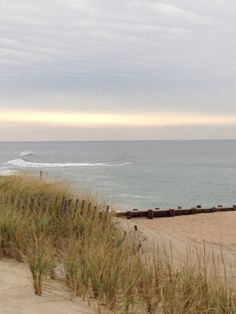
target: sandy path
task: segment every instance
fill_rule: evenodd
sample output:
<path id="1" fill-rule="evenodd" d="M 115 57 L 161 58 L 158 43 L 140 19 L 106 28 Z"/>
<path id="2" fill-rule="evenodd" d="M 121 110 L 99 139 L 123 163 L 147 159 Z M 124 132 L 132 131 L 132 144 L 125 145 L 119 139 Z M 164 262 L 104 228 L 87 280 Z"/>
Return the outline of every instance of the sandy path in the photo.
<path id="1" fill-rule="evenodd" d="M 46 292 L 44 296 L 40 297 L 33 295 L 32 286 L 30 278 L 30 274 L 25 264 L 6 259 L 2 259 L 0 262 L 0 314 L 40 314 L 44 313 L 49 314 L 89 314 L 94 313 L 88 306 L 86 303 L 78 299 L 71 301 L 69 296 L 67 293 L 60 290 L 53 291 L 50 293 Z"/>

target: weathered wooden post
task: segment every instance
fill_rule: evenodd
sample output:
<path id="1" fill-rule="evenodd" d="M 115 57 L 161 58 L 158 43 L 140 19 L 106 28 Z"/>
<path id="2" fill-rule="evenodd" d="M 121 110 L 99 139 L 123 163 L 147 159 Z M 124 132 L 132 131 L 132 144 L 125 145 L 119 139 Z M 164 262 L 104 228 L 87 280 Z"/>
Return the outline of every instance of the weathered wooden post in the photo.
<path id="1" fill-rule="evenodd" d="M 89 212 L 91 208 L 91 205 L 93 204 L 89 203 L 88 206 L 87 211 Z"/>
<path id="2" fill-rule="evenodd" d="M 82 200 L 81 204 L 80 213 L 81 214 L 83 214 L 85 205 L 85 200 Z"/>
<path id="3" fill-rule="evenodd" d="M 170 217 L 175 216 L 175 209 L 169 209 L 169 215 Z"/>
<path id="4" fill-rule="evenodd" d="M 81 206 L 82 211 L 84 209 L 85 201 L 86 200 L 83 200 Z"/>
<path id="5" fill-rule="evenodd" d="M 68 207 L 69 201 L 65 199 L 63 206 L 63 216 L 65 219 L 65 215 L 66 217 Z"/>
<path id="6" fill-rule="evenodd" d="M 61 208 L 65 207 L 64 206 L 65 201 L 66 199 L 64 195 L 62 198 L 61 204 Z"/>
<path id="7" fill-rule="evenodd" d="M 129 211 L 127 213 L 127 219 L 131 219 L 132 217 L 132 213 L 133 212 Z"/>
<path id="8" fill-rule="evenodd" d="M 197 210 L 198 209 L 194 207 L 192 208 L 191 209 L 191 214 L 196 214 Z"/>
<path id="9" fill-rule="evenodd" d="M 79 199 L 77 197 L 75 204 L 75 208 L 78 209 L 79 205 Z"/>
<path id="10" fill-rule="evenodd" d="M 44 171 L 40 170 L 40 180 L 42 180 L 43 176 L 43 172 Z"/>
<path id="11" fill-rule="evenodd" d="M 153 214 L 153 210 L 151 209 L 149 209 L 147 213 L 147 218 L 149 219 L 153 219 L 154 215 Z"/>

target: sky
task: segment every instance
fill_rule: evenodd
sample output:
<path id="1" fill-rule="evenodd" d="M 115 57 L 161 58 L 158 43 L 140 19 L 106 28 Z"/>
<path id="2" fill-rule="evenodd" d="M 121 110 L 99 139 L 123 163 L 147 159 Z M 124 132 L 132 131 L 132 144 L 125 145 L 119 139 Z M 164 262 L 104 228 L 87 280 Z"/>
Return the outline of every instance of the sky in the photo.
<path id="1" fill-rule="evenodd" d="M 109 140 L 168 139 L 227 139 L 236 138 L 236 0 L 170 0 L 166 1 L 146 0 L 0 0 L 0 141 L 41 140 Z"/>

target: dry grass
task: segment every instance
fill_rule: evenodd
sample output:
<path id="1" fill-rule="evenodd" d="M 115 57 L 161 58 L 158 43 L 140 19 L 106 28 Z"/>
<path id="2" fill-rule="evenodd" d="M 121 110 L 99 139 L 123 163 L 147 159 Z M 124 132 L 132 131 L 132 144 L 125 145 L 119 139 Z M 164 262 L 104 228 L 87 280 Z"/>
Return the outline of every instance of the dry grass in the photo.
<path id="1" fill-rule="evenodd" d="M 25 176 L 14 176 L 10 177 L 0 177 L 0 254 L 27 262 L 32 274 L 34 292 L 41 296 L 44 278 L 50 274 L 55 266 L 59 264 L 64 264 L 65 270 L 65 282 L 74 294 L 89 299 L 97 299 L 98 313 L 160 313 L 164 314 L 225 313 L 236 313 L 236 302 L 235 291 L 228 285 L 227 281 L 220 278 L 216 267 L 213 272 L 208 271 L 204 256 L 200 256 L 198 267 L 189 260 L 177 269 L 173 265 L 172 259 L 156 250 L 148 257 L 143 255 L 138 245 L 132 241 L 132 235 L 121 230 L 113 216 L 105 211 L 105 204 L 101 204 L 95 199 L 88 195 L 77 200 L 75 195 L 65 187 L 59 184 Z"/>

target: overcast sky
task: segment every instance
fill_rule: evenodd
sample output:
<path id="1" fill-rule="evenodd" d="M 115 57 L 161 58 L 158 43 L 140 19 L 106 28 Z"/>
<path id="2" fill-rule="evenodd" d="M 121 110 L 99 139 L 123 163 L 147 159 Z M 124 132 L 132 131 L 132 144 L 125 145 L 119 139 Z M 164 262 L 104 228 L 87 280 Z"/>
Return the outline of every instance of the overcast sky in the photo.
<path id="1" fill-rule="evenodd" d="M 176 1 L 138 0 L 0 0 L 0 140 L 33 140 L 128 139 L 147 139 L 236 138 L 236 0 L 180 0 Z"/>

